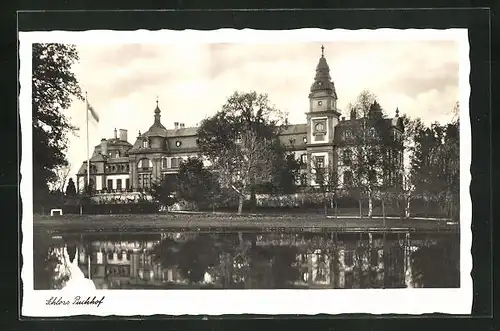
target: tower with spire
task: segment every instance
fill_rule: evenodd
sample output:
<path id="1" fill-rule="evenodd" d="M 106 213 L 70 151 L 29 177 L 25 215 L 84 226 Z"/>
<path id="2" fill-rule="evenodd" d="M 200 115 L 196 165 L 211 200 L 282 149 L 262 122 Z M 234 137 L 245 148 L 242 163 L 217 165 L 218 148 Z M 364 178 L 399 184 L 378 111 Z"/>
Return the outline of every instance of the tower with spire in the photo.
<path id="1" fill-rule="evenodd" d="M 308 172 L 311 173 L 311 167 L 327 167 L 333 163 L 334 155 L 334 134 L 335 128 L 339 122 L 340 113 L 337 108 L 337 95 L 334 83 L 331 78 L 330 71 L 325 55 L 325 48 L 322 44 L 321 49 L 321 55 L 317 65 L 313 83 L 310 88 L 309 99 L 309 109 L 306 113 L 307 125 L 306 123 L 307 133 L 306 143 L 308 164 Z M 314 179 L 310 184 L 314 184 Z"/>

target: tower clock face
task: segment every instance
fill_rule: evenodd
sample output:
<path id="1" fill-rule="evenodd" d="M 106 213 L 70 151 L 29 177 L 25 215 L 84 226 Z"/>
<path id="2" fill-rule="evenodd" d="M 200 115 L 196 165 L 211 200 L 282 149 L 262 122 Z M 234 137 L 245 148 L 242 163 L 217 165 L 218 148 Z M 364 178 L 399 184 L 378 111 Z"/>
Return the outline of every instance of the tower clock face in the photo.
<path id="1" fill-rule="evenodd" d="M 315 127 L 316 131 L 323 132 L 325 129 L 324 124 L 322 123 L 317 123 Z"/>

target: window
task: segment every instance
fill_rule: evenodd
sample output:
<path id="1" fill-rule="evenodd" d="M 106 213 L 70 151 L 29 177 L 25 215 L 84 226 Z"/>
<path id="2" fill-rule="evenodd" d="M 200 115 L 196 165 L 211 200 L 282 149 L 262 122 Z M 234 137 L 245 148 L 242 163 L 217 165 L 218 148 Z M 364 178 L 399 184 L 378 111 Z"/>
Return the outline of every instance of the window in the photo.
<path id="1" fill-rule="evenodd" d="M 144 171 L 149 171 L 151 167 L 150 167 L 151 165 L 149 159 L 145 158 L 139 161 L 139 166 L 138 164 L 139 170 Z"/>
<path id="2" fill-rule="evenodd" d="M 347 272 L 345 275 L 345 281 L 344 288 L 350 289 L 353 288 L 354 279 L 353 274 L 352 272 Z"/>
<path id="3" fill-rule="evenodd" d="M 112 179 L 108 179 L 107 182 L 107 187 L 108 189 L 112 189 L 113 187 L 113 181 Z"/>
<path id="4" fill-rule="evenodd" d="M 118 190 L 121 190 L 122 188 L 122 181 L 121 179 L 117 179 L 116 184 Z"/>
<path id="5" fill-rule="evenodd" d="M 344 165 L 351 165 L 352 161 L 352 151 L 349 149 L 344 149 L 343 152 L 342 157 Z"/>
<path id="6" fill-rule="evenodd" d="M 343 180 L 344 186 L 351 186 L 353 181 L 353 176 L 351 171 L 345 171 L 343 175 Z"/>
<path id="7" fill-rule="evenodd" d="M 172 158 L 171 161 L 171 168 L 178 168 L 178 159 L 176 158 Z"/>
<path id="8" fill-rule="evenodd" d="M 321 168 L 319 169 L 325 168 L 325 157 L 323 156 L 317 156 L 315 157 L 316 167 L 319 168 Z"/>
<path id="9" fill-rule="evenodd" d="M 301 157 L 301 163 L 306 164 L 307 164 L 307 154 L 302 154 Z"/>
<path id="10" fill-rule="evenodd" d="M 164 168 L 164 169 L 168 167 L 168 159 L 164 157 L 163 159 L 162 157 L 162 168 Z"/>
<path id="11" fill-rule="evenodd" d="M 352 136 L 352 131 L 350 129 L 346 129 L 344 132 L 344 137 L 345 139 L 349 139 L 352 138 L 353 134 Z"/>
<path id="12" fill-rule="evenodd" d="M 307 174 L 304 173 L 300 175 L 300 185 L 302 186 L 306 186 L 308 185 L 307 180 Z"/>
<path id="13" fill-rule="evenodd" d="M 142 143 L 142 147 L 144 148 L 148 148 L 148 140 L 146 139 L 144 139 Z"/>
<path id="14" fill-rule="evenodd" d="M 372 249 L 371 254 L 371 265 L 375 267 L 378 266 L 379 262 L 379 257 L 378 250 L 374 249 Z"/>
<path id="15" fill-rule="evenodd" d="M 128 177 L 125 182 L 126 187 L 127 189 L 130 188 L 130 180 Z"/>
<path id="16" fill-rule="evenodd" d="M 344 254 L 344 264 L 349 267 L 350 266 L 352 266 L 354 261 L 353 254 L 353 252 L 351 251 L 345 251 Z"/>
<path id="17" fill-rule="evenodd" d="M 138 183 L 140 188 L 149 188 L 151 184 L 151 174 L 139 174 L 138 179 Z"/>

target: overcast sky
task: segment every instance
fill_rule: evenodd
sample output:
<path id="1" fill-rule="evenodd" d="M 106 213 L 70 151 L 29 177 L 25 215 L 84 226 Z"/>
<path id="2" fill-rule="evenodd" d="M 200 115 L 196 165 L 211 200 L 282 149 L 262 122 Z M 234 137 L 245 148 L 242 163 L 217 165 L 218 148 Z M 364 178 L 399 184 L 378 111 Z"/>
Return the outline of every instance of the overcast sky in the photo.
<path id="1" fill-rule="evenodd" d="M 100 116 L 100 122 L 97 127 L 89 125 L 91 147 L 98 144 L 102 137 L 112 138 L 114 128 L 128 129 L 129 142 L 133 143 L 139 130 L 144 133 L 153 122 L 155 103 L 158 96 L 163 125 L 172 129 L 174 121 L 184 123 L 188 126 L 194 126 L 205 117 L 214 114 L 234 91 L 255 91 L 268 94 L 272 104 L 289 114 L 289 122 L 294 123 L 305 123 L 306 119 L 304 113 L 308 111 L 308 96 L 321 52 L 321 43 L 273 44 L 206 44 L 184 43 L 176 45 L 147 44 L 95 45 L 83 44 L 78 46 L 81 61 L 73 68 L 83 89 L 88 92 L 89 101 Z M 413 117 L 421 117 L 426 123 L 449 120 L 454 104 L 459 98 L 459 44 L 452 41 L 405 41 L 347 42 L 324 42 L 325 54 L 338 95 L 338 106 L 346 117 L 346 106 L 365 88 L 376 94 L 385 112 L 392 117 L 396 109 Z M 68 112 L 73 124 L 80 128 L 79 137 L 70 137 L 68 156 L 74 174 L 86 158 L 85 139 L 85 104 L 76 101 Z"/>

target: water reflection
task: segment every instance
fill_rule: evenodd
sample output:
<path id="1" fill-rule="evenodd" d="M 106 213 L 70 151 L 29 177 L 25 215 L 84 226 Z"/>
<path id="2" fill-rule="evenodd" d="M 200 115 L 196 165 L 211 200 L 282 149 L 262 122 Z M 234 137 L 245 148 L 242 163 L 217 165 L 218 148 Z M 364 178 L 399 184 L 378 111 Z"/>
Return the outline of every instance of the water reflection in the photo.
<path id="1" fill-rule="evenodd" d="M 61 288 L 66 280 L 63 267 L 56 261 L 62 247 L 78 247 L 78 263 L 85 276 L 90 277 L 98 288 L 124 289 L 213 288 L 235 288 L 256 289 L 279 288 L 384 288 L 433 287 L 459 287 L 459 234 L 375 233 L 343 233 L 325 232 L 317 233 L 295 232 L 265 233 L 223 233 L 170 232 L 158 234 L 121 234 L 63 235 L 58 243 L 50 244 L 42 267 L 35 261 L 35 284 L 40 288 Z M 43 285 L 43 271 L 53 273 Z M 44 248 L 35 242 L 35 254 Z"/>

